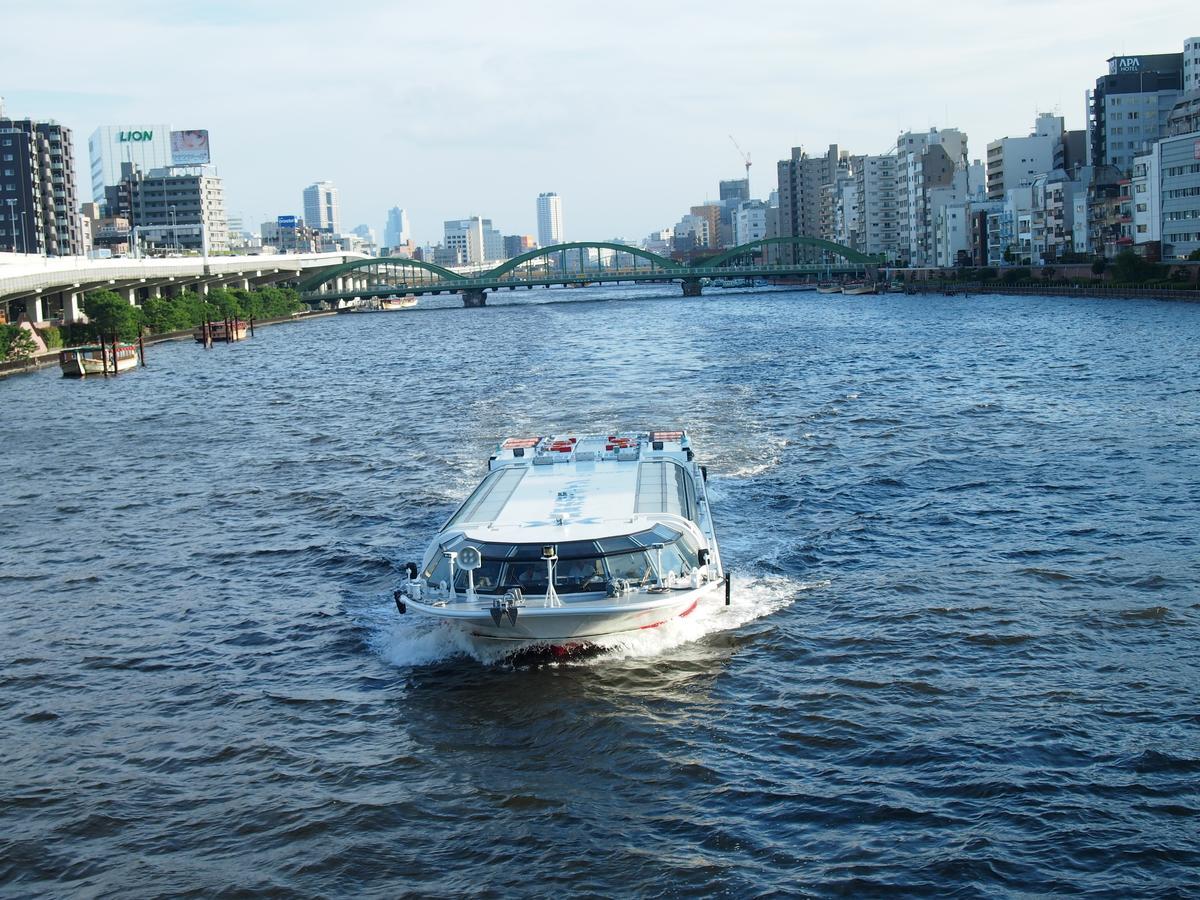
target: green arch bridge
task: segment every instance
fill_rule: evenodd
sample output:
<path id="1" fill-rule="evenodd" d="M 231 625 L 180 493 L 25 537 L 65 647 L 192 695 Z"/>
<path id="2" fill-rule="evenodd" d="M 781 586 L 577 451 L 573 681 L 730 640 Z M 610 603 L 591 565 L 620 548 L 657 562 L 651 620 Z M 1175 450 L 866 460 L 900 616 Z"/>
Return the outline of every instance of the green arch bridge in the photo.
<path id="1" fill-rule="evenodd" d="M 421 260 L 391 257 L 356 260 L 327 269 L 298 282 L 302 300 L 310 305 L 396 295 L 461 294 L 465 306 L 483 306 L 488 291 L 571 285 L 579 286 L 609 283 L 666 282 L 681 284 L 684 296 L 699 296 L 703 279 L 789 277 L 815 275 L 864 276 L 871 267 L 883 265 L 883 260 L 834 243 L 810 237 L 777 237 L 758 240 L 685 264 L 640 248 L 612 242 L 571 242 L 533 250 L 510 259 L 489 270 L 464 274 Z M 810 247 L 841 259 L 840 264 L 774 263 L 766 261 L 767 249 L 774 247 Z"/>

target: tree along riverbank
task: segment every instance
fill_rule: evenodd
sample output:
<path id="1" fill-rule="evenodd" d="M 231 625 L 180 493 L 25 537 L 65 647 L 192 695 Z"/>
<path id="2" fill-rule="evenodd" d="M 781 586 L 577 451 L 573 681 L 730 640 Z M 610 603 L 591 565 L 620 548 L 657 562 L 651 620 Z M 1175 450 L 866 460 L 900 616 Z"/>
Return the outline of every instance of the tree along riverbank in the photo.
<path id="1" fill-rule="evenodd" d="M 216 288 L 205 294 L 185 291 L 174 297 L 149 297 L 139 306 L 132 305 L 115 292 L 106 290 L 90 292 L 84 298 L 83 308 L 89 322 L 33 325 L 26 321 L 13 325 L 0 326 L 0 367 L 12 369 L 4 363 L 29 363 L 46 353 L 67 347 L 100 342 L 131 341 L 193 329 L 206 323 L 240 319 L 256 322 L 289 317 L 305 309 L 295 289 L 267 286 L 253 290 Z"/>

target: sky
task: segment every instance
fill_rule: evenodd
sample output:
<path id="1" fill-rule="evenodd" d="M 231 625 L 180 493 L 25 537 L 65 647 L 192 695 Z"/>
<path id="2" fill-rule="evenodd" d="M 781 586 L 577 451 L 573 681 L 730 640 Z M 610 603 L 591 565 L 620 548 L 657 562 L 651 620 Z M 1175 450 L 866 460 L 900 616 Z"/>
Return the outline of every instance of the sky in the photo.
<path id="1" fill-rule="evenodd" d="M 0 0 L 0 33 L 27 37 L 4 41 L 0 86 L 8 115 L 56 120 L 73 129 L 80 201 L 91 200 L 87 138 L 100 125 L 170 124 L 175 129 L 207 128 L 228 211 L 252 227 L 279 214 L 301 214 L 303 187 L 330 179 L 340 190 L 343 230 L 368 223 L 380 237 L 388 208 L 405 207 L 418 243 L 440 241 L 443 220 L 483 215 L 505 234 L 536 234 L 536 195 L 547 190 L 561 194 L 566 239 L 637 239 L 674 223 L 692 206 L 718 197 L 718 180 L 743 177 L 743 161 L 730 136 L 751 156 L 751 194 L 762 198 L 776 185 L 775 163 L 797 145 L 819 154 L 832 142 L 855 154 L 888 152 L 900 131 L 956 127 L 968 134 L 970 157 L 984 159 L 988 140 L 1028 134 L 1038 111 L 1062 114 L 1068 128 L 1084 128 L 1085 95 L 1112 56 L 1182 51 L 1184 38 L 1200 34 L 1200 9 L 1194 0 L 1092 0 L 834 3 L 688 0 L 475 2 L 202 0 L 198 3 L 74 0 Z"/>

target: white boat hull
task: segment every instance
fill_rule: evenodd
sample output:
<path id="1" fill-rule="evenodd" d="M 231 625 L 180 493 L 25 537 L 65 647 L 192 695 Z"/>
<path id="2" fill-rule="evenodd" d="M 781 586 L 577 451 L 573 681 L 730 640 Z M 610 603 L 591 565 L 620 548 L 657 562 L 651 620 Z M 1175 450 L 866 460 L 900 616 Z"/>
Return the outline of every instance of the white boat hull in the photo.
<path id="1" fill-rule="evenodd" d="M 445 620 L 475 637 L 508 641 L 576 642 L 656 627 L 673 619 L 690 615 L 701 605 L 723 602 L 724 581 L 714 581 L 697 589 L 674 590 L 662 595 L 637 594 L 637 599 L 626 602 L 614 599 L 580 602 L 566 601 L 560 607 L 526 606 L 520 608 L 514 624 L 505 616 L 498 625 L 490 614 L 491 598 L 480 597 L 475 603 L 435 605 L 409 599 L 405 602 L 411 610 Z"/>
<path id="2" fill-rule="evenodd" d="M 89 358 L 79 354 L 68 355 L 65 359 L 60 355 L 60 368 L 64 376 L 71 377 L 83 377 L 89 375 L 100 375 L 106 372 L 114 373 L 112 354 L 106 352 L 104 361 L 98 358 Z M 136 356 L 125 356 L 119 354 L 117 359 L 115 373 L 129 371 L 137 367 L 138 363 Z"/>

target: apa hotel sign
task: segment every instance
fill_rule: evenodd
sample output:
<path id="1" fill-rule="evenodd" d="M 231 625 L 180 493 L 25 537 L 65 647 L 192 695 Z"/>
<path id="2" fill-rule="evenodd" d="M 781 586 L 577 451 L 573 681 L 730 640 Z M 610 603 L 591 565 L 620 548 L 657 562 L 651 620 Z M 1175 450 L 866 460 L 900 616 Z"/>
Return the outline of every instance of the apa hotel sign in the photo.
<path id="1" fill-rule="evenodd" d="M 1142 68 L 1141 58 L 1136 56 L 1130 57 L 1115 57 L 1109 60 L 1109 74 L 1119 74 L 1140 72 Z"/>
<path id="2" fill-rule="evenodd" d="M 135 129 L 131 130 L 120 130 L 118 133 L 118 143 L 141 142 L 148 142 L 152 141 L 154 132 L 151 130 L 142 130 Z"/>

